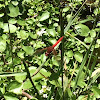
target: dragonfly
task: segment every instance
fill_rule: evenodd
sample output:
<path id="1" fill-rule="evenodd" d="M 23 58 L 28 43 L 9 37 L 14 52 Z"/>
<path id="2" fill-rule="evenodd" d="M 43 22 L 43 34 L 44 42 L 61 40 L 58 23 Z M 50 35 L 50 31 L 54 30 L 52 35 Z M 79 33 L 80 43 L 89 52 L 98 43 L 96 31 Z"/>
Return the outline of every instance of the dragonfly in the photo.
<path id="1" fill-rule="evenodd" d="M 59 45 L 60 40 L 61 42 L 64 37 L 63 35 L 56 43 L 51 46 L 44 48 L 40 50 L 37 50 L 35 54 L 42 53 L 46 51 L 45 55 L 48 56 L 53 52 L 54 55 L 58 54 L 57 53 L 55 49 L 54 49 L 57 45 L 58 43 Z"/>

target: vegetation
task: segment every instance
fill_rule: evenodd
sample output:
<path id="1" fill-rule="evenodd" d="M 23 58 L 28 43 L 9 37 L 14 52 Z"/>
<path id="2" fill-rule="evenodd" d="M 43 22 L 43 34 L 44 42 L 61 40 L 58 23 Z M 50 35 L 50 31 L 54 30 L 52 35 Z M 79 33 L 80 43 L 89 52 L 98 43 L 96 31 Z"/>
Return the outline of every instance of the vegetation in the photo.
<path id="1" fill-rule="evenodd" d="M 81 0 L 0 0 L 0 100 L 26 100 L 30 99 L 35 100 L 95 100 L 100 99 L 100 40 L 100 0 L 85 0 L 87 1 Z M 36 53 L 37 50 L 47 47 L 52 46 L 61 36 L 65 36 L 60 45 L 57 45 L 56 49 L 58 54 L 55 56 L 52 52 L 49 56 L 45 56 L 45 53 Z"/>

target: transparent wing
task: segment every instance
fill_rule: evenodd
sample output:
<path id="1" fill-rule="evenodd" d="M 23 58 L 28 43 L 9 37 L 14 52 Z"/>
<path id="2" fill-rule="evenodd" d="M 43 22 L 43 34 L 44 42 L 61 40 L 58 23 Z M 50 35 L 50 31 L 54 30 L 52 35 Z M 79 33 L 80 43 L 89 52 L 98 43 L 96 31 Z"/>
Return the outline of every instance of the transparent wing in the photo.
<path id="1" fill-rule="evenodd" d="M 40 49 L 35 52 L 34 55 L 39 55 L 47 51 L 47 48 L 42 48 L 44 49 Z"/>

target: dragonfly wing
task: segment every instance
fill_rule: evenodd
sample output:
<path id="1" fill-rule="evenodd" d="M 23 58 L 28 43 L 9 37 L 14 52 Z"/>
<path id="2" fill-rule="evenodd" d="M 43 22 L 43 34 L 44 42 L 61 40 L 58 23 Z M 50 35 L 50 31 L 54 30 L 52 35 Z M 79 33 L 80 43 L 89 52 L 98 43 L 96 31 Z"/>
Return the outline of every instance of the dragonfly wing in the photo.
<path id="1" fill-rule="evenodd" d="M 56 50 L 54 48 L 53 51 L 54 56 L 58 55 L 57 54 Z"/>
<path id="2" fill-rule="evenodd" d="M 40 49 L 35 52 L 34 55 L 39 55 L 45 52 L 46 52 L 47 48 L 42 48 L 44 49 Z"/>

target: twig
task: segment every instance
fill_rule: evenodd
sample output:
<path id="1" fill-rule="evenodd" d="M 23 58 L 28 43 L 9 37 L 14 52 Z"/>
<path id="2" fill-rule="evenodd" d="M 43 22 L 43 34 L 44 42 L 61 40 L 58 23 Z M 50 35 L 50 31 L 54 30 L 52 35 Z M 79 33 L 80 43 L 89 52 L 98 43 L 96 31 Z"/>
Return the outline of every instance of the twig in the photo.
<path id="1" fill-rule="evenodd" d="M 46 58 L 46 59 L 41 66 L 39 66 L 32 76 L 33 77 L 34 76 L 41 70 L 45 63 L 49 58 L 50 57 Z"/>
<path id="2" fill-rule="evenodd" d="M 22 90 L 22 95 L 27 97 L 28 99 L 32 99 L 33 97 L 27 93 L 23 91 Z"/>
<path id="3" fill-rule="evenodd" d="M 68 35 L 77 40 L 88 49 L 90 48 L 83 42 L 77 38 L 70 34 L 71 33 L 66 32 Z"/>
<path id="4" fill-rule="evenodd" d="M 40 100 L 42 99 L 40 97 L 38 91 L 35 86 L 31 78 L 30 72 L 29 71 L 24 60 L 23 59 L 23 63 L 25 67 L 27 74 L 27 76 L 29 79 L 36 92 L 37 94 L 37 98 Z"/>

